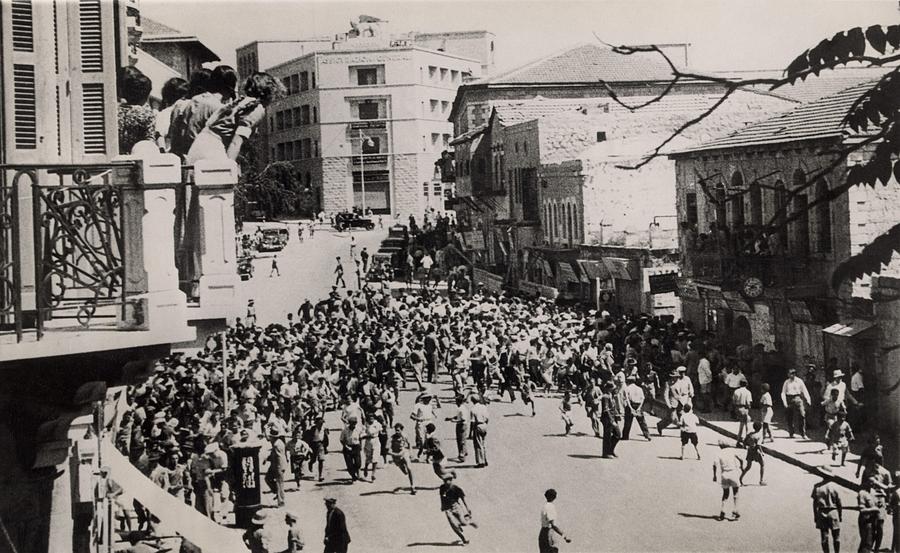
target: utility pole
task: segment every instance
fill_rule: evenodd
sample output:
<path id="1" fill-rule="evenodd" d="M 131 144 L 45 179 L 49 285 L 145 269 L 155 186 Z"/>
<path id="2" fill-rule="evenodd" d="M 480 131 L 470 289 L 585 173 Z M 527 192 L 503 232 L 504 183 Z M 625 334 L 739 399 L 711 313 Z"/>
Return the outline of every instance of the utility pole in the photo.
<path id="1" fill-rule="evenodd" d="M 363 151 L 364 137 L 362 129 L 358 129 L 360 144 L 360 158 L 361 180 L 362 209 L 362 215 L 365 216 L 366 212 L 366 202 L 365 179 L 365 161 Z"/>

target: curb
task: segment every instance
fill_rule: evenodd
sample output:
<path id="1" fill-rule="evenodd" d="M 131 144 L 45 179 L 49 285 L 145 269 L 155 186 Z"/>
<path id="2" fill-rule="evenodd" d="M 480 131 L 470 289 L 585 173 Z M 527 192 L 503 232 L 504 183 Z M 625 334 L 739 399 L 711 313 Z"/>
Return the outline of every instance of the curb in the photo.
<path id="1" fill-rule="evenodd" d="M 768 455 L 804 470 L 819 477 L 826 475 L 820 469 L 820 467 L 803 461 L 795 457 L 766 445 L 762 445 L 761 449 Z M 698 417 L 701 425 L 706 427 L 733 440 L 737 440 L 737 435 L 721 426 L 702 417 Z M 860 485 L 857 483 L 844 477 L 832 473 L 827 476 L 837 484 L 856 492 L 860 490 Z M 661 408 L 668 409 L 668 406 L 658 399 L 651 400 L 655 406 Z"/>

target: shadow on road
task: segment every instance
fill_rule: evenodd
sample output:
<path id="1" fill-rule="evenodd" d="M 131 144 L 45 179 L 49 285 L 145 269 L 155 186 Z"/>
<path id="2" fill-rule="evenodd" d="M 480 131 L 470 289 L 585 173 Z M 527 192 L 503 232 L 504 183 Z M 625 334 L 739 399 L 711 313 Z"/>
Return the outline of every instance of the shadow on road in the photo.
<path id="1" fill-rule="evenodd" d="M 577 454 L 569 454 L 568 457 L 579 459 L 602 459 L 605 458 L 601 455 L 578 454 Z"/>
<path id="2" fill-rule="evenodd" d="M 315 484 L 318 487 L 325 487 L 341 485 L 353 485 L 353 479 L 341 479 L 329 482 L 323 482 Z"/>
<path id="3" fill-rule="evenodd" d="M 699 514 L 679 512 L 678 515 L 687 518 L 693 518 L 702 519 L 713 520 L 718 522 L 718 515 L 711 515 Z"/>
<path id="4" fill-rule="evenodd" d="M 505 417 L 526 417 L 531 416 L 526 414 L 520 413 L 509 413 L 511 414 L 506 414 L 502 416 Z"/>
<path id="5" fill-rule="evenodd" d="M 459 545 L 459 543 L 455 541 L 453 542 L 416 542 L 408 544 L 407 547 L 426 547 L 431 546 L 436 547 L 453 546 L 455 547 Z"/>
<path id="6" fill-rule="evenodd" d="M 679 457 L 671 456 L 657 456 L 658 459 L 669 460 L 683 460 Z"/>

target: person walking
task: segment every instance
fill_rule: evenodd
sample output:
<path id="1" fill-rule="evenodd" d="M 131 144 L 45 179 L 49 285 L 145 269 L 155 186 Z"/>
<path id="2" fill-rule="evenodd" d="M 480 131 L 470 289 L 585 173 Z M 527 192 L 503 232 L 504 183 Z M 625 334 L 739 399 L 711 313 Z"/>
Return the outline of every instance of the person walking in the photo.
<path id="1" fill-rule="evenodd" d="M 272 259 L 270 272 L 269 274 L 269 278 L 270 278 L 274 275 L 280 277 L 280 273 L 277 261 L 277 255 L 278 254 L 274 255 Z"/>
<path id="2" fill-rule="evenodd" d="M 472 424 L 472 431 L 476 464 L 479 467 L 488 467 L 488 462 L 486 451 L 486 443 L 487 427 L 489 420 L 488 411 L 483 399 L 478 396 L 472 396 L 473 405 L 471 410 Z"/>
<path id="3" fill-rule="evenodd" d="M 304 433 L 304 439 L 309 445 L 311 452 L 308 463 L 308 469 L 312 472 L 314 464 L 317 464 L 318 470 L 318 482 L 324 481 L 323 474 L 325 457 L 327 453 L 329 444 L 328 430 L 324 426 L 324 417 L 317 416 L 314 425 L 310 426 L 308 430 Z"/>
<path id="4" fill-rule="evenodd" d="M 347 528 L 345 514 L 336 506 L 337 500 L 333 497 L 325 497 L 326 515 L 326 521 L 324 541 L 324 553 L 347 553 L 349 544 L 352 541 Z"/>
<path id="5" fill-rule="evenodd" d="M 816 527 L 820 532 L 821 545 L 823 553 L 831 553 L 829 546 L 829 535 L 833 546 L 833 553 L 840 553 L 840 537 L 842 517 L 842 505 L 838 486 L 832 481 L 833 475 L 830 467 L 824 466 L 819 468 L 822 480 L 814 485 L 811 495 L 813 506 L 814 519 Z"/>
<path id="6" fill-rule="evenodd" d="M 880 537 L 876 535 L 879 519 L 883 519 L 883 513 L 877 496 L 878 480 L 876 476 L 871 476 L 863 482 L 862 486 L 857 495 L 859 516 L 858 517 L 858 525 L 860 538 L 859 553 L 872 553 L 877 552 L 876 544 Z"/>
<path id="7" fill-rule="evenodd" d="M 443 475 L 443 483 L 439 489 L 439 494 L 441 501 L 441 510 L 445 515 L 454 533 L 460 538 L 463 545 L 470 543 L 463 531 L 464 526 L 471 526 L 477 529 L 477 525 L 472 521 L 472 512 L 465 500 L 465 492 L 458 486 L 454 482 L 456 476 L 454 471 L 449 471 Z"/>
<path id="8" fill-rule="evenodd" d="M 749 425 L 751 421 L 750 410 L 752 403 L 752 395 L 747 386 L 746 379 L 739 382 L 737 389 L 732 392 L 731 399 L 735 415 L 739 421 L 738 436 L 737 440 L 739 444 L 743 441 L 744 434 L 749 432 Z"/>
<path id="9" fill-rule="evenodd" d="M 458 453 L 457 462 L 465 462 L 468 453 L 467 448 L 467 441 L 471 432 L 470 424 L 471 420 L 471 415 L 469 406 L 466 397 L 460 394 L 456 396 L 457 411 L 452 417 L 448 417 L 444 420 L 455 422 L 456 438 Z"/>
<path id="10" fill-rule="evenodd" d="M 267 513 L 260 509 L 253 516 L 247 529 L 242 536 L 243 541 L 250 553 L 274 553 L 274 548 L 271 544 L 270 536 L 266 530 L 265 526 L 267 519 Z"/>
<path id="11" fill-rule="evenodd" d="M 803 380 L 797 377 L 796 369 L 791 368 L 788 373 L 789 377 L 783 384 L 781 395 L 782 403 L 788 411 L 787 416 L 788 429 L 790 437 L 793 438 L 795 434 L 795 430 L 798 430 L 801 436 L 805 439 L 807 438 L 806 429 L 806 406 L 811 405 L 811 401 L 809 393 Z"/>
<path id="12" fill-rule="evenodd" d="M 572 542 L 559 527 L 557 521 L 557 513 L 555 505 L 553 503 L 557 497 L 557 491 L 551 488 L 545 491 L 544 495 L 546 502 L 541 511 L 541 527 L 538 538 L 539 553 L 558 553 L 559 549 L 556 535 L 560 537 L 567 543 Z"/>
<path id="13" fill-rule="evenodd" d="M 900 553 L 900 471 L 894 471 L 894 484 L 891 489 L 889 495 L 888 508 L 891 515 L 893 532 L 891 546 L 891 553 Z"/>
<path id="14" fill-rule="evenodd" d="M 362 247 L 360 254 L 360 259 L 362 263 L 362 267 L 364 273 L 368 271 L 370 255 L 369 254 L 366 247 Z"/>
<path id="15" fill-rule="evenodd" d="M 287 539 L 288 547 L 285 553 L 298 553 L 303 550 L 305 544 L 299 527 L 297 524 L 300 518 L 294 513 L 289 511 L 285 513 L 285 523 L 288 527 Z"/>
<path id="16" fill-rule="evenodd" d="M 334 271 L 335 279 L 334 286 L 338 286 L 339 282 L 341 287 L 346 288 L 346 284 L 344 278 L 344 270 L 343 266 L 341 262 L 341 258 L 338 256 L 336 259 L 336 266 Z"/>
<path id="17" fill-rule="evenodd" d="M 615 386 L 612 382 L 606 382 L 603 386 L 604 390 L 601 399 L 601 409 L 600 420 L 603 426 L 603 433 L 602 454 L 603 458 L 616 458 L 615 449 L 620 439 L 621 433 L 618 424 L 621 418 L 621 414 L 618 409 L 618 405 L 613 395 Z"/>
<path id="18" fill-rule="evenodd" d="M 342 445 L 345 464 L 348 472 L 351 478 L 351 482 L 356 482 L 359 478 L 359 471 L 361 467 L 361 449 L 362 433 L 356 416 L 349 417 L 341 434 L 340 441 Z"/>
<path id="19" fill-rule="evenodd" d="M 684 450 L 687 444 L 691 443 L 695 451 L 698 461 L 701 460 L 698 447 L 698 436 L 697 432 L 699 424 L 699 419 L 693 411 L 692 406 L 686 405 L 683 413 L 679 420 L 681 447 L 679 460 L 684 460 Z"/>
<path id="20" fill-rule="evenodd" d="M 284 477 L 288 464 L 285 444 L 281 437 L 279 430 L 273 427 L 269 432 L 269 438 L 271 446 L 268 458 L 269 465 L 265 478 L 266 482 L 276 499 L 278 507 L 283 507 L 285 503 L 284 498 Z"/>
<path id="21" fill-rule="evenodd" d="M 257 318 L 256 313 L 255 302 L 252 298 L 248 300 L 246 315 L 246 322 L 247 326 L 251 327 L 255 326 Z"/>
<path id="22" fill-rule="evenodd" d="M 713 465 L 713 482 L 719 480 L 722 488 L 721 509 L 717 520 L 726 520 L 725 508 L 729 495 L 733 495 L 733 520 L 738 520 L 740 516 L 738 509 L 738 493 L 740 485 L 740 475 L 743 468 L 743 461 L 734 449 L 729 447 L 725 440 L 719 440 L 720 450 Z"/>
<path id="23" fill-rule="evenodd" d="M 643 388 L 636 383 L 636 378 L 633 374 L 626 376 L 626 385 L 624 389 L 625 411 L 623 434 L 622 439 L 629 440 L 631 428 L 634 420 L 637 420 L 640 428 L 646 440 L 651 441 L 649 430 L 645 418 L 643 409 L 645 397 Z"/>

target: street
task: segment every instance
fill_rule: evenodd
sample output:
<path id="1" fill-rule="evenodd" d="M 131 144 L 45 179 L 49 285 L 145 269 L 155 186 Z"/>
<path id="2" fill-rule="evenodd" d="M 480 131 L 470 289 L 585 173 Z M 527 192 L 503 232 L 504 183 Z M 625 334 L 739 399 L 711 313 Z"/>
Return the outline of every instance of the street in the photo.
<path id="1" fill-rule="evenodd" d="M 767 457 L 766 487 L 758 487 L 758 467 L 753 468 L 740 495 L 741 520 L 718 522 L 721 488 L 711 480 L 719 433 L 700 428 L 700 463 L 688 452 L 684 461 L 678 461 L 680 443 L 674 428 L 657 437 L 651 418 L 652 443 L 642 439 L 620 442 L 617 459 L 601 459 L 601 441 L 593 436 L 581 405 L 573 406 L 574 434 L 564 437 L 558 398 L 538 398 L 535 418 L 522 403 L 492 402 L 489 407 L 491 418 L 487 440 L 489 468 L 474 469 L 471 441 L 469 459 L 465 464 L 447 463 L 458 470 L 457 484 L 463 488 L 480 528 L 467 530 L 469 550 L 503 552 L 535 551 L 544 490 L 556 488 L 560 527 L 574 540 L 561 551 L 819 551 L 819 532 L 813 527 L 810 492 L 818 478 L 783 462 Z M 325 517 L 323 497 L 333 493 L 347 516 L 353 551 L 439 550 L 457 541 L 440 509 L 437 487 L 441 484 L 428 463 L 413 463 L 419 495 L 409 496 L 406 479 L 394 465 L 379 468 L 376 483 L 360 482 L 349 486 L 339 445 L 340 413 L 330 412 L 325 423 L 331 430 L 331 450 L 326 460 L 325 482 L 303 481 L 298 492 L 292 482 L 287 485 L 287 508 L 297 512 L 308 547 L 317 550 L 322 542 Z M 320 230 L 312 241 L 297 242 L 295 236 L 278 258 L 282 277 L 268 279 L 268 259 L 257 260 L 257 277 L 243 284 L 246 297 L 255 297 L 261 322 L 280 320 L 306 297 L 319 298 L 330 290 L 334 255 L 348 256 L 348 237 Z M 440 384 L 439 436 L 447 458 L 457 456 L 453 424 L 442 420 L 452 414 L 453 401 L 448 381 Z M 857 548 L 856 512 L 845 510 L 842 544 L 846 551 Z M 416 393 L 402 390 L 395 420 L 403 422 L 412 440 L 412 422 L 408 418 Z M 366 245 L 373 253 L 382 232 L 356 232 L 358 248 Z M 274 516 L 276 546 L 285 547 L 283 517 Z M 855 494 L 846 489 L 842 497 L 846 506 L 855 506 Z M 274 505 L 272 494 L 263 494 L 264 503 Z M 891 532 L 887 523 L 885 544 Z"/>

